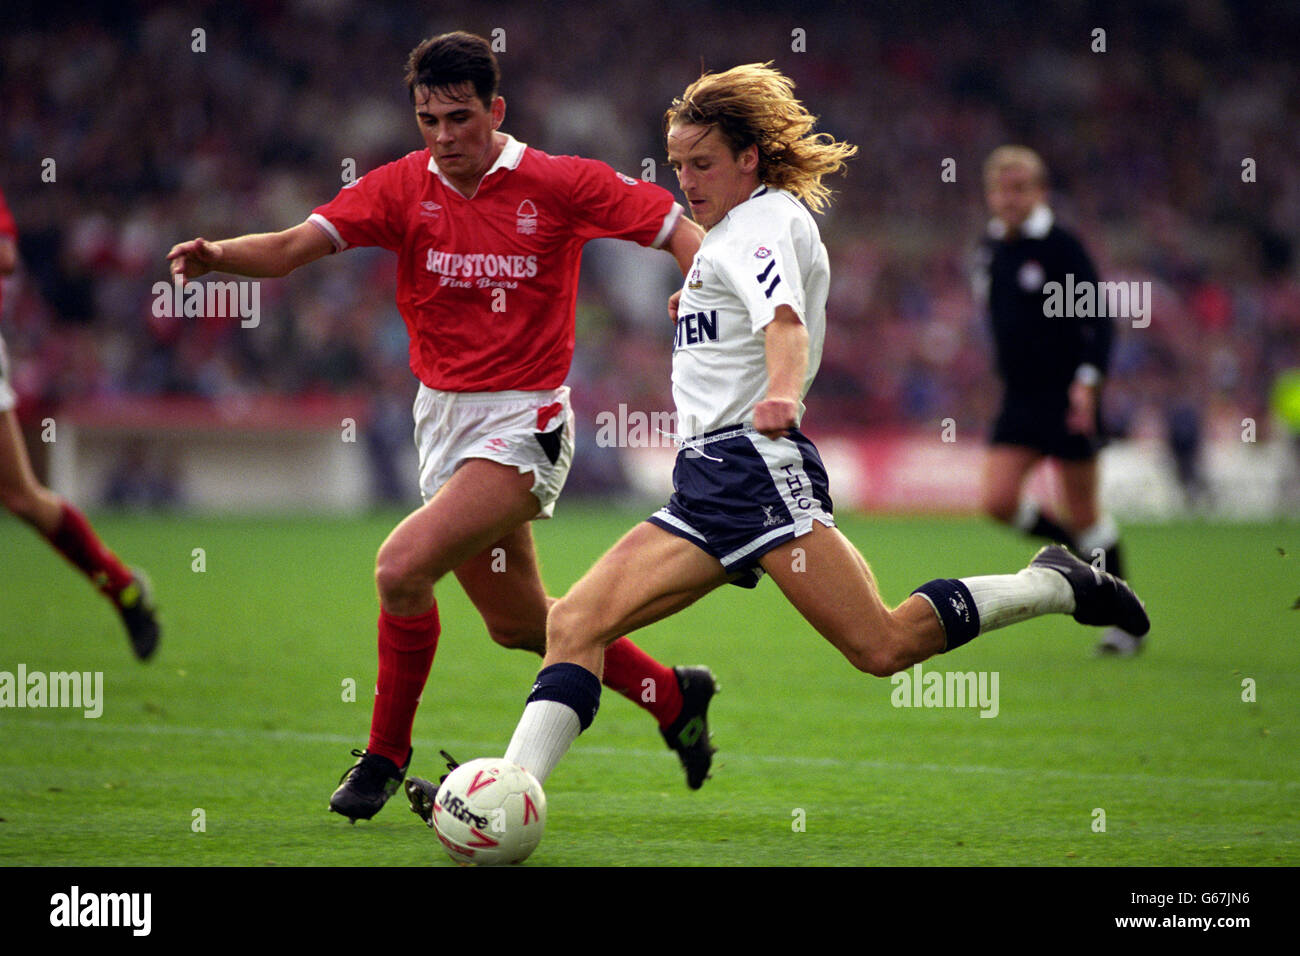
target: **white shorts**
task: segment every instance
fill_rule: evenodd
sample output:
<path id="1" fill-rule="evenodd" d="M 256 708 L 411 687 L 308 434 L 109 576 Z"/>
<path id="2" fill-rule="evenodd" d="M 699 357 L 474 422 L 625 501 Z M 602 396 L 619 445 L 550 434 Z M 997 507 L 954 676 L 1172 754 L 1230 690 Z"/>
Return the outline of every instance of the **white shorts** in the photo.
<path id="1" fill-rule="evenodd" d="M 0 414 L 16 408 L 16 395 L 9 382 L 9 367 L 7 354 L 2 336 L 0 339 Z"/>
<path id="2" fill-rule="evenodd" d="M 570 468 L 574 449 L 574 419 L 567 386 L 545 391 L 451 392 L 432 389 L 422 384 L 414 402 L 415 440 L 420 460 L 420 492 L 427 503 L 465 461 L 478 458 L 516 467 L 521 474 L 532 472 L 534 480 L 531 490 L 539 502 L 541 518 L 550 518 Z"/>

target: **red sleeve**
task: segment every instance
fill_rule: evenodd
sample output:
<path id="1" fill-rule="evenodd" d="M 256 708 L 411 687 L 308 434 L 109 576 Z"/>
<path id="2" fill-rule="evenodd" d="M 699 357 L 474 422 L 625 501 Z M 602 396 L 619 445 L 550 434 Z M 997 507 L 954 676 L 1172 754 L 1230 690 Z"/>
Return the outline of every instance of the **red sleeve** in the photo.
<path id="1" fill-rule="evenodd" d="M 328 234 L 337 252 L 352 246 L 377 246 L 395 251 L 400 248 L 405 228 L 405 219 L 401 212 L 409 168 L 413 162 L 418 165 L 420 155 L 410 154 L 404 158 L 373 169 L 354 182 L 342 188 L 333 200 L 315 209 L 309 219 Z"/>
<path id="2" fill-rule="evenodd" d="M 8 207 L 2 191 L 0 191 L 0 236 L 7 236 L 14 239 L 17 239 L 17 233 L 16 224 Z"/>
<path id="3" fill-rule="evenodd" d="M 669 192 L 655 184 L 635 179 L 617 172 L 603 162 L 575 157 L 560 157 L 556 159 L 571 165 L 570 215 L 575 233 L 584 240 L 605 237 L 615 237 L 634 241 L 645 246 L 661 246 L 666 240 L 682 211 Z"/>

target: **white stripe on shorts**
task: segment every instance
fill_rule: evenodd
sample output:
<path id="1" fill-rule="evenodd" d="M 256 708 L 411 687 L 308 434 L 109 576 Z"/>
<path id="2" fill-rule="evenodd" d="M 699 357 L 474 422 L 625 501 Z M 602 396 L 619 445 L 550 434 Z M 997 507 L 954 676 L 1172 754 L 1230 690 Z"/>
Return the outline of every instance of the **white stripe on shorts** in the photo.
<path id="1" fill-rule="evenodd" d="M 797 537 L 800 533 L 795 524 L 785 524 L 766 533 L 720 559 L 721 563 L 728 568 L 733 564 L 739 561 L 770 540 L 795 530 Z M 811 521 L 805 530 L 811 529 Z"/>
<path id="2" fill-rule="evenodd" d="M 801 536 L 811 530 L 813 520 L 825 520 L 826 516 L 819 501 L 813 493 L 813 484 L 804 467 L 800 446 L 789 438 L 767 439 L 756 433 L 748 436 L 755 449 L 766 463 L 771 479 L 789 510 L 794 522 L 795 536 Z M 792 480 L 796 481 L 802 489 L 798 496 L 790 485 Z M 806 506 L 799 506 L 802 500 Z"/>
<path id="3" fill-rule="evenodd" d="M 656 512 L 653 517 L 673 526 L 679 529 L 700 541 L 707 544 L 707 540 L 703 535 L 680 519 L 665 508 Z"/>

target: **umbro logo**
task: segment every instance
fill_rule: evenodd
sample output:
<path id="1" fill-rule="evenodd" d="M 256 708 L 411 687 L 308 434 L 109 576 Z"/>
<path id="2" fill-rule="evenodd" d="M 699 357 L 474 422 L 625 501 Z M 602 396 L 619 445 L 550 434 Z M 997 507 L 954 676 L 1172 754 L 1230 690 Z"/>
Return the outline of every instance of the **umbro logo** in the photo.
<path id="1" fill-rule="evenodd" d="M 419 204 L 421 209 L 420 216 L 428 218 L 437 218 L 442 208 L 441 204 L 431 201 L 421 201 Z"/>
<path id="2" fill-rule="evenodd" d="M 678 735 L 678 739 L 679 743 L 685 746 L 690 747 L 695 745 L 703 734 L 705 728 L 703 717 L 697 716 L 690 719 Z"/>

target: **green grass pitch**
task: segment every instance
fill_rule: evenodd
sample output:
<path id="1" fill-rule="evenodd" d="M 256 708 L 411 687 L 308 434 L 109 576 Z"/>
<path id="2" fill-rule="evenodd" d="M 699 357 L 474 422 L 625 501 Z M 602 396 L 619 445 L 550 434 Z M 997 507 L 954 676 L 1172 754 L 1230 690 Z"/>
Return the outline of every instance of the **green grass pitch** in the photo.
<path id="1" fill-rule="evenodd" d="M 1155 622 L 1149 649 L 1137 660 L 1094 659 L 1095 632 L 1060 616 L 997 632 L 924 665 L 927 670 L 998 672 L 999 714 L 982 719 L 977 708 L 894 708 L 891 682 L 858 674 L 800 619 L 769 581 L 753 593 L 727 587 L 681 615 L 639 634 L 639 642 L 666 663 L 707 663 L 723 685 L 710 714 L 718 753 L 711 782 L 691 793 L 647 715 L 613 693 L 548 783 L 549 831 L 528 865 L 1295 865 L 1300 862 L 1300 616 L 1300 525 L 1186 524 L 1126 528 L 1131 575 Z M 46 544 L 12 518 L 0 518 L 0 671 L 103 671 L 104 705 L 98 720 L 67 709 L 0 709 L 0 865 L 452 865 L 399 797 L 372 821 L 354 826 L 326 811 L 328 796 L 367 734 L 376 660 L 372 555 L 399 515 L 225 519 L 102 514 L 95 520 L 106 542 L 152 574 L 166 631 L 159 655 L 147 666 L 133 661 L 112 610 Z M 438 589 L 445 631 L 415 728 L 414 774 L 435 774 L 439 747 L 463 759 L 504 752 L 538 661 L 494 646 L 453 580 Z M 1025 564 L 1035 545 L 983 521 L 842 517 L 841 526 L 869 559 L 891 604 L 930 577 L 1011 571 Z M 643 513 L 565 505 L 536 531 L 546 583 L 558 594 Z"/>

